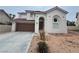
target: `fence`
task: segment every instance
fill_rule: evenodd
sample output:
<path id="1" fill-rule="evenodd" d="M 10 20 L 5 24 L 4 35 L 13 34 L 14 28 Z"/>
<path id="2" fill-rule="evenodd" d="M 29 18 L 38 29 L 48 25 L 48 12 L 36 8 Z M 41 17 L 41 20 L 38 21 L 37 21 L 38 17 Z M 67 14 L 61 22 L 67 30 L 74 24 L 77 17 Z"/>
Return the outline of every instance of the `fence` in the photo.
<path id="1" fill-rule="evenodd" d="M 0 25 L 0 33 L 11 32 L 11 25 Z"/>
<path id="2" fill-rule="evenodd" d="M 75 26 L 68 26 L 68 30 L 79 30 L 79 28 Z"/>

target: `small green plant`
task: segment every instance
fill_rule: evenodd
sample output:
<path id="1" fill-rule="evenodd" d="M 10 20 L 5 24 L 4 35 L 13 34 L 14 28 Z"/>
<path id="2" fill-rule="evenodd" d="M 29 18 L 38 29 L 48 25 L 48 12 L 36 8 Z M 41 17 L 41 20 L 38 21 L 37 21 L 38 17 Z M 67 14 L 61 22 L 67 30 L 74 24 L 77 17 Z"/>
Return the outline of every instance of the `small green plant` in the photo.
<path id="1" fill-rule="evenodd" d="M 48 47 L 46 43 L 47 42 L 39 42 L 38 45 L 37 51 L 40 53 L 48 53 Z"/>

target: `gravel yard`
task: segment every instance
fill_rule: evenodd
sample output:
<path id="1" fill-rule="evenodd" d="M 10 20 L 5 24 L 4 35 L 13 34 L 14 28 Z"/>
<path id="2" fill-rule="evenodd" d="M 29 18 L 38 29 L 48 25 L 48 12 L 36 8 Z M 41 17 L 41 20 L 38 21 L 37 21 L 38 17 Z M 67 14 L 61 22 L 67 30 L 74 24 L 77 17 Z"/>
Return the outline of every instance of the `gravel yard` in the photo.
<path id="1" fill-rule="evenodd" d="M 33 33 L 29 32 L 9 32 L 11 33 L 0 34 L 0 52 L 4 53 L 2 52 L 6 53 L 4 52 L 8 53 L 12 53 L 10 52 L 15 53 L 23 53 L 28 51 L 29 46 L 32 39 Z"/>
<path id="2" fill-rule="evenodd" d="M 79 32 L 71 31 L 73 32 L 69 32 L 68 34 L 48 34 L 46 37 L 47 40 L 46 41 L 47 45 L 48 43 L 49 53 L 79 53 Z M 37 45 L 38 47 L 37 43 L 40 41 L 38 37 L 34 36 L 32 41 L 28 52 L 31 53 L 37 53 Z"/>

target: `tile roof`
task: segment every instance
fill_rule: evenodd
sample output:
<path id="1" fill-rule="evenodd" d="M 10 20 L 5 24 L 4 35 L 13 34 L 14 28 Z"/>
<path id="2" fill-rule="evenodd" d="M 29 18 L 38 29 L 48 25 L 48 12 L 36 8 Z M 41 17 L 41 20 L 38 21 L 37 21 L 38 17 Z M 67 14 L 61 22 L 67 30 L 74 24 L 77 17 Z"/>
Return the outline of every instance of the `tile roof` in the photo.
<path id="1" fill-rule="evenodd" d="M 60 11 L 67 14 L 68 12 L 56 6 L 56 7 L 50 9 L 46 11 L 39 11 L 29 10 L 25 10 L 25 12 L 19 12 L 19 14 L 25 14 L 29 12 L 30 13 L 44 13 L 42 14 L 48 13 L 57 9 L 57 10 L 61 10 Z M 15 21 L 27 21 L 27 19 L 23 18 L 19 18 L 15 19 Z"/>
<path id="2" fill-rule="evenodd" d="M 68 12 L 64 10 L 57 6 L 55 7 L 50 9 L 46 11 L 46 13 L 56 10 L 56 9 L 61 11 L 62 12 L 66 13 L 67 15 Z"/>
<path id="3" fill-rule="evenodd" d="M 23 23 L 21 22 L 26 23 L 34 23 L 35 20 L 28 20 L 24 18 L 17 18 L 16 17 L 15 22 Z"/>
<path id="4" fill-rule="evenodd" d="M 32 10 L 25 10 L 26 13 L 31 12 L 35 12 Z"/>
<path id="5" fill-rule="evenodd" d="M 26 18 L 16 18 L 15 21 L 26 21 Z"/>
<path id="6" fill-rule="evenodd" d="M 57 9 L 61 11 L 62 12 L 67 14 L 68 12 L 57 6 L 55 7 L 50 9 L 46 11 L 39 11 L 29 10 L 25 10 L 26 12 L 24 13 L 29 13 L 27 12 L 34 13 L 48 13 Z"/>
<path id="7" fill-rule="evenodd" d="M 24 12 L 18 12 L 18 14 L 27 14 Z"/>
<path id="8" fill-rule="evenodd" d="M 21 20 L 22 21 L 30 21 L 25 18 L 16 18 L 15 21 Z M 34 20 L 29 20 L 32 21 Z"/>
<path id="9" fill-rule="evenodd" d="M 25 9 L 26 13 L 45 13 L 45 11 L 38 11 L 30 10 L 26 10 Z"/>
<path id="10" fill-rule="evenodd" d="M 34 13 L 47 13 L 44 11 L 34 11 Z"/>

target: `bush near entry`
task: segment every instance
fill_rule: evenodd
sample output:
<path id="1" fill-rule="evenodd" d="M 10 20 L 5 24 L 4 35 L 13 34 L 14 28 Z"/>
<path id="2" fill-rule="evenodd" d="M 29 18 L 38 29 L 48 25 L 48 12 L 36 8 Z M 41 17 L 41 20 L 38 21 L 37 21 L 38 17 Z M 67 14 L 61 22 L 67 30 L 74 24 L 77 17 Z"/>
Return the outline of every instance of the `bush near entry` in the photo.
<path id="1" fill-rule="evenodd" d="M 46 43 L 47 42 L 40 42 L 38 43 L 38 47 L 37 51 L 40 53 L 48 53 L 48 47 Z"/>

